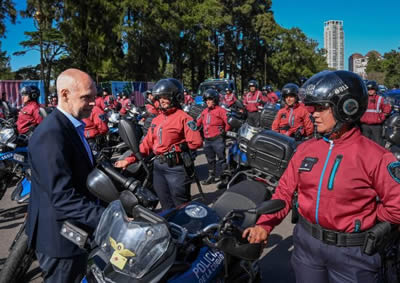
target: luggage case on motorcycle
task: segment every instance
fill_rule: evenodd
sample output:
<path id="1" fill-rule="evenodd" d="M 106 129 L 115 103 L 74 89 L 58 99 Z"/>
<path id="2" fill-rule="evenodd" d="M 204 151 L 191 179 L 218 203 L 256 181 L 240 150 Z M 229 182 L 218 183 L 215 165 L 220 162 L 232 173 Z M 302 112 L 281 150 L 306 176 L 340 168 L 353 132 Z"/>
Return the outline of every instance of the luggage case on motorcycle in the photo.
<path id="1" fill-rule="evenodd" d="M 296 148 L 296 144 L 294 139 L 270 130 L 265 130 L 253 136 L 248 145 L 247 152 L 248 163 L 250 167 L 257 169 L 267 174 L 280 178 L 287 166 Z"/>
<path id="2" fill-rule="evenodd" d="M 195 105 L 192 105 L 190 109 L 188 114 L 195 120 L 197 120 L 197 119 L 203 110 L 206 108 L 205 105 L 193 104 Z"/>
<path id="3" fill-rule="evenodd" d="M 271 129 L 272 128 L 272 124 L 278 111 L 273 104 L 271 107 L 265 107 L 262 111 L 260 115 L 260 127 L 267 129 Z"/>

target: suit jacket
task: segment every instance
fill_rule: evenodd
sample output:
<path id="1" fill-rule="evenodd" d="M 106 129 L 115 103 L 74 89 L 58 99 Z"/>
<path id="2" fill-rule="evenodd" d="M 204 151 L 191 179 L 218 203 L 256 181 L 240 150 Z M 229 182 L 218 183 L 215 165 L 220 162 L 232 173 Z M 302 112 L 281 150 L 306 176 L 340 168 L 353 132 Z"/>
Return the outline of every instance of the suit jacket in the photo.
<path id="1" fill-rule="evenodd" d="M 79 135 L 71 121 L 58 109 L 54 109 L 50 115 L 36 128 L 29 142 L 28 149 L 28 154 L 32 172 L 30 201 L 29 201 L 26 231 L 29 239 L 29 245 L 38 251 L 51 257 L 71 257 L 85 252 L 59 234 L 64 221 L 68 220 L 91 229 L 95 229 L 104 210 L 102 206 L 98 205 L 96 198 L 87 190 L 86 180 L 93 167 L 87 152 Z"/>

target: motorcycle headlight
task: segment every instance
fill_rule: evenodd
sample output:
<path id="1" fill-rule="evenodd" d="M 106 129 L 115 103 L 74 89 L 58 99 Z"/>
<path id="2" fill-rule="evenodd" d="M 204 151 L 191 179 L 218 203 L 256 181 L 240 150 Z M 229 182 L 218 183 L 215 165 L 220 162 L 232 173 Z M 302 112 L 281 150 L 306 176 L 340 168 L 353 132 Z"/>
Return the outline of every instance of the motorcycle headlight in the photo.
<path id="1" fill-rule="evenodd" d="M 11 128 L 4 128 L 0 130 L 0 143 L 4 143 L 5 144 L 9 142 L 12 142 L 14 137 L 15 137 L 15 130 Z"/>

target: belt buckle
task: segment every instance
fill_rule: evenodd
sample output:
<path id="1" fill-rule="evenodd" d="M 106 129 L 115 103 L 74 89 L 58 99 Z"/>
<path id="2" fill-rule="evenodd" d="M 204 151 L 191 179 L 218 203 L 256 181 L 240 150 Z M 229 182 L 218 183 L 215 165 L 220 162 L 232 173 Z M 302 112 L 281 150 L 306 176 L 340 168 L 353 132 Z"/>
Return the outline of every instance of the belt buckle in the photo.
<path id="1" fill-rule="evenodd" d="M 337 233 L 323 229 L 322 230 L 322 241 L 327 244 L 330 245 L 337 245 L 337 241 L 338 237 Z"/>

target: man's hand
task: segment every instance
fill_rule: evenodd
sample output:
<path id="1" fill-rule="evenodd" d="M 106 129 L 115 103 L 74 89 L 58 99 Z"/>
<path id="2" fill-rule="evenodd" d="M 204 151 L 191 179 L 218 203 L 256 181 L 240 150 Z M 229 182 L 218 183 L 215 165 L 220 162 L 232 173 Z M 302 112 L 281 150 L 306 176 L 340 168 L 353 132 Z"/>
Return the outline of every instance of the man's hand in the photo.
<path id="1" fill-rule="evenodd" d="M 130 163 L 126 160 L 118 160 L 120 161 L 116 161 L 114 164 L 114 167 L 119 168 L 121 168 L 125 170 L 126 168 L 129 164 Z"/>
<path id="2" fill-rule="evenodd" d="M 245 229 L 242 235 L 243 238 L 248 238 L 246 239 L 250 242 L 248 243 L 263 243 L 264 245 L 267 244 L 268 232 L 260 226 L 257 226 L 256 224 L 256 226 Z"/>

